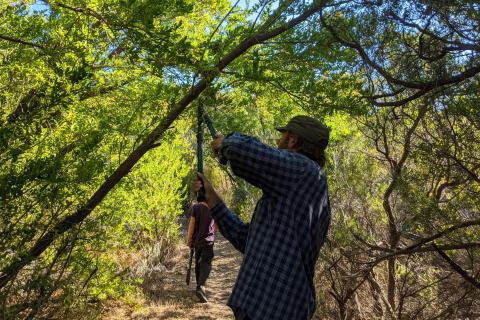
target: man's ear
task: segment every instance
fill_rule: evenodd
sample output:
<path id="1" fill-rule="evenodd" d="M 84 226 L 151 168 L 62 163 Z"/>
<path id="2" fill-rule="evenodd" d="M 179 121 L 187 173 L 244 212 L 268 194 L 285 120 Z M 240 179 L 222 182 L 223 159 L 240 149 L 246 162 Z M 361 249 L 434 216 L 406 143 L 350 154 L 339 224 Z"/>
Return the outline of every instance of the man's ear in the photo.
<path id="1" fill-rule="evenodd" d="M 298 141 L 298 137 L 296 135 L 290 134 L 288 138 L 288 146 L 287 144 L 288 149 L 292 150 L 296 149 Z"/>

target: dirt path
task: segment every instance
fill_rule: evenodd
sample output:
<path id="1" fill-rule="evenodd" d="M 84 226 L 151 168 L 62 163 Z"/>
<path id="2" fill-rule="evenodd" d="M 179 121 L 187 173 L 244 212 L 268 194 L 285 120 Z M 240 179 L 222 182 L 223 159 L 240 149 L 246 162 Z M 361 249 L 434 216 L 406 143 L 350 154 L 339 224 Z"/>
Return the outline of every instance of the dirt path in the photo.
<path id="1" fill-rule="evenodd" d="M 101 319 L 107 320 L 128 319 L 206 319 L 234 319 L 232 311 L 226 304 L 237 274 L 241 261 L 241 254 L 233 248 L 229 242 L 217 232 L 214 253 L 213 268 L 207 283 L 206 290 L 209 302 L 205 304 L 199 303 L 194 291 L 195 287 L 195 281 L 194 270 L 192 270 L 192 282 L 188 288 L 185 283 L 185 278 L 188 249 L 184 246 L 180 248 L 180 252 L 175 261 L 174 267 L 167 271 L 163 281 L 150 287 L 140 307 L 133 308 L 117 305 L 110 306 Z"/>

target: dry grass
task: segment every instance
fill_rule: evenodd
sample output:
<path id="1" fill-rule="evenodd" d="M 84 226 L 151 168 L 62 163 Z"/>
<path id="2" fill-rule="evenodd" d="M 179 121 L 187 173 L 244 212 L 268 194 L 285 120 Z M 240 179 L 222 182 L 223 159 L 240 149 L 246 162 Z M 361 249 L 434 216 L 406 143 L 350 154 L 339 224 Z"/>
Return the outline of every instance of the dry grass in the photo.
<path id="1" fill-rule="evenodd" d="M 194 293 L 194 274 L 192 269 L 192 283 L 189 288 L 185 283 L 185 278 L 188 250 L 185 246 L 179 247 L 176 254 L 169 261 L 168 265 L 173 266 L 157 276 L 151 274 L 147 277 L 142 285 L 144 295 L 133 305 L 129 305 L 116 301 L 109 301 L 102 316 L 102 320 L 139 319 L 199 319 L 234 319 L 233 314 L 226 304 L 237 274 L 241 261 L 241 255 L 218 233 L 214 249 L 215 257 L 213 261 L 213 269 L 207 284 L 206 291 L 209 298 L 209 304 L 199 303 Z"/>

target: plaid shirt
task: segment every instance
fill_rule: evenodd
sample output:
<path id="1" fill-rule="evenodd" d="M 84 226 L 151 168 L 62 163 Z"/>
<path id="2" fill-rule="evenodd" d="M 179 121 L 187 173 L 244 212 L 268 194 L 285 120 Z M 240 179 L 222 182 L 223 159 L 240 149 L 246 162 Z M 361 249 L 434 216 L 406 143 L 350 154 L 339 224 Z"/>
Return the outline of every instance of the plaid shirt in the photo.
<path id="1" fill-rule="evenodd" d="M 244 256 L 240 270 L 228 304 L 234 310 L 242 310 L 252 320 L 269 320 L 284 319 L 288 320 L 309 319 L 314 315 L 316 297 L 313 280 L 315 264 L 321 247 L 325 239 L 330 222 L 330 210 L 326 179 L 320 166 L 314 161 L 299 153 L 269 147 L 250 137 L 235 133 L 224 138 L 221 148 L 221 153 L 230 163 L 232 169 L 237 176 L 262 189 L 263 195 L 258 202 L 249 225 L 243 222 L 221 202 L 210 211 L 221 232 Z"/>

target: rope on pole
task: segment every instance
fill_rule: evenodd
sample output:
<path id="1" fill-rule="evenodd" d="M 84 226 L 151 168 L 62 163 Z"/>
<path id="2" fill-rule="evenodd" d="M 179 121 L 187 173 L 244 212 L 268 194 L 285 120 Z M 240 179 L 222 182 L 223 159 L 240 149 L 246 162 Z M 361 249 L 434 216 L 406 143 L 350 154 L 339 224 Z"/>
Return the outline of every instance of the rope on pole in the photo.
<path id="1" fill-rule="evenodd" d="M 200 102 L 198 105 L 197 114 L 197 171 L 203 174 L 203 106 Z"/>
<path id="2" fill-rule="evenodd" d="M 211 135 L 212 139 L 215 139 L 216 135 L 216 131 L 213 126 L 213 124 L 210 118 L 203 108 L 202 106 L 202 111 L 205 122 L 209 131 Z"/>

